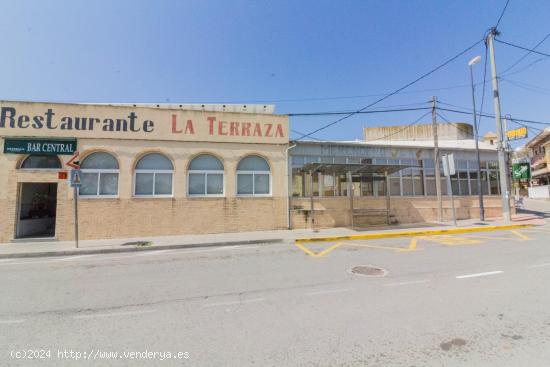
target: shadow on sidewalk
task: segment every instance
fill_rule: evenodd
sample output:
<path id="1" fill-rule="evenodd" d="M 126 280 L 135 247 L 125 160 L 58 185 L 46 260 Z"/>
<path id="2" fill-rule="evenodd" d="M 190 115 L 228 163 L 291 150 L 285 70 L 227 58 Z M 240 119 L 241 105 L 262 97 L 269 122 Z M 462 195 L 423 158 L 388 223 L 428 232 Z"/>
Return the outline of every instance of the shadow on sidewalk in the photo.
<path id="1" fill-rule="evenodd" d="M 517 213 L 520 214 L 526 214 L 535 215 L 539 216 L 543 218 L 550 218 L 550 211 L 541 211 L 531 210 L 527 209 L 517 208 Z"/>

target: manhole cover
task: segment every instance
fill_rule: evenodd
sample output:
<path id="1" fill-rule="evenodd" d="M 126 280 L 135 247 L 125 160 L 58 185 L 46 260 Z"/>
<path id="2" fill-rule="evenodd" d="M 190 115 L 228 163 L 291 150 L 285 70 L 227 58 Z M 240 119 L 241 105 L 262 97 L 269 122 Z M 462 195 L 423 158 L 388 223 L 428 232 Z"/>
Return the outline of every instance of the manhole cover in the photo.
<path id="1" fill-rule="evenodd" d="M 370 265 L 357 265 L 347 270 L 352 274 L 369 277 L 382 277 L 386 275 L 387 275 L 388 271 L 382 268 Z"/>

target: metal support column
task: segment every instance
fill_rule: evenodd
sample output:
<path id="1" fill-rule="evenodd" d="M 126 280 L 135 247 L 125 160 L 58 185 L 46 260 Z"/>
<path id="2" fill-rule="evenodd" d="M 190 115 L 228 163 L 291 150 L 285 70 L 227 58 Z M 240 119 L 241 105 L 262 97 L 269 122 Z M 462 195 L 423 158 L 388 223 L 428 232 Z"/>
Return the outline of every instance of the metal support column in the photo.
<path id="1" fill-rule="evenodd" d="M 440 158 L 438 142 L 438 130 L 436 114 L 436 99 L 435 95 L 432 99 L 432 127 L 434 143 L 434 171 L 435 177 L 436 191 L 438 206 L 438 220 L 440 223 L 443 219 L 443 211 L 442 196 L 441 185 L 440 162 Z"/>
<path id="2" fill-rule="evenodd" d="M 348 195 L 350 199 L 350 220 L 351 228 L 355 227 L 354 226 L 353 203 L 353 187 L 351 171 L 347 171 L 346 173 L 347 181 L 347 187 Z"/>
<path id="3" fill-rule="evenodd" d="M 389 177 L 387 173 L 388 172 L 385 172 L 386 186 L 386 224 L 389 225 L 390 223 L 390 212 L 391 208 L 390 197 L 390 186 Z"/>

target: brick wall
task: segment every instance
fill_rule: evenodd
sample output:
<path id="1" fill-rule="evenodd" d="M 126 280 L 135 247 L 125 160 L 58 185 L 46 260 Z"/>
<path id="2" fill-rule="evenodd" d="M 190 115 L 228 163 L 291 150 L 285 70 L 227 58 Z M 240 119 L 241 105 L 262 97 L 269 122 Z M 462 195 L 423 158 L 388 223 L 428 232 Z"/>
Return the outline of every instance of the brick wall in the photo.
<path id="1" fill-rule="evenodd" d="M 140 141 L 97 139 L 79 139 L 78 147 L 83 157 L 95 151 L 107 151 L 115 156 L 120 166 L 118 198 L 80 198 L 79 204 L 80 239 L 95 239 L 230 232 L 283 229 L 287 228 L 287 183 L 286 145 L 217 143 Z M 24 156 L 0 153 L 0 243 L 10 241 L 15 238 L 19 187 L 22 182 L 58 182 L 57 199 L 56 238 L 60 240 L 70 240 L 74 238 L 73 203 L 73 193 L 66 180 L 58 180 L 58 170 L 21 170 L 17 168 Z M 145 152 L 162 152 L 171 159 L 174 165 L 173 184 L 173 198 L 137 198 L 132 196 L 134 167 L 138 158 Z M 200 153 L 215 154 L 224 164 L 225 198 L 194 198 L 187 195 L 187 168 L 191 160 Z M 236 197 L 236 168 L 241 158 L 252 154 L 262 155 L 268 162 L 271 169 L 272 197 Z M 60 156 L 63 164 L 70 156 Z"/>
<path id="2" fill-rule="evenodd" d="M 286 229 L 287 225 L 286 208 L 286 201 L 281 198 L 218 198 L 212 199 L 194 198 L 166 199 L 157 199 L 89 200 L 82 201 L 79 207 L 80 219 L 80 235 L 82 239 L 103 238 L 119 238 L 149 236 L 197 234 L 263 230 Z M 67 237 L 72 238 L 70 232 Z"/>

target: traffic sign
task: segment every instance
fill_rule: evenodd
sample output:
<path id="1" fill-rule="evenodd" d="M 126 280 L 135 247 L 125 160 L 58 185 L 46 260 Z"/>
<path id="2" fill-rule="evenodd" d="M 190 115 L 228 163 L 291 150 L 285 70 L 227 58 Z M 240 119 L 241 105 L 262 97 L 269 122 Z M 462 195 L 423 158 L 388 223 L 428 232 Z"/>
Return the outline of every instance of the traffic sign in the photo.
<path id="1" fill-rule="evenodd" d="M 447 176 L 451 176 L 456 174 L 456 171 L 454 159 L 454 155 L 452 154 L 442 155 L 442 160 L 444 175 Z"/>
<path id="2" fill-rule="evenodd" d="M 75 169 L 70 171 L 70 178 L 69 183 L 71 187 L 75 187 L 77 188 L 81 186 L 81 172 L 79 169 Z"/>
<path id="3" fill-rule="evenodd" d="M 80 169 L 80 165 L 78 161 L 76 161 L 76 159 L 79 155 L 79 151 L 77 149 L 74 154 L 65 164 L 70 167 L 76 170 Z"/>
<path id="4" fill-rule="evenodd" d="M 530 168 L 530 164 L 528 163 L 513 163 L 512 166 L 513 178 L 516 180 L 526 180 L 530 179 L 531 175 Z"/>

